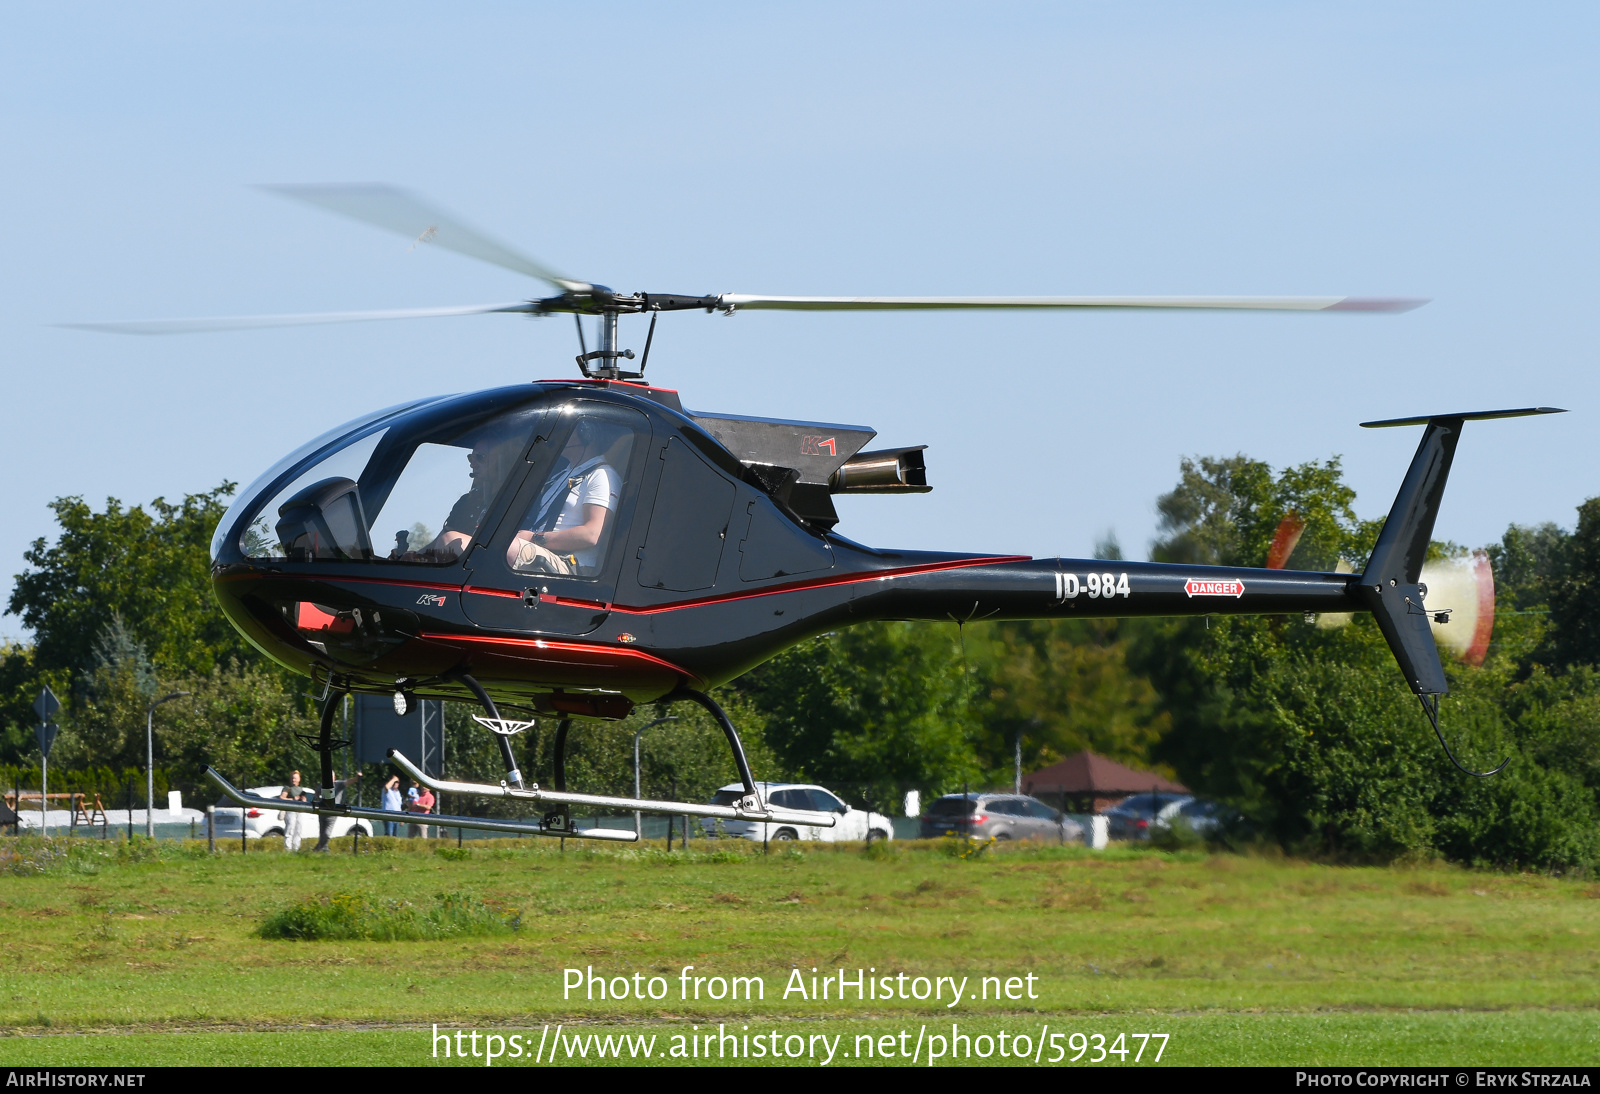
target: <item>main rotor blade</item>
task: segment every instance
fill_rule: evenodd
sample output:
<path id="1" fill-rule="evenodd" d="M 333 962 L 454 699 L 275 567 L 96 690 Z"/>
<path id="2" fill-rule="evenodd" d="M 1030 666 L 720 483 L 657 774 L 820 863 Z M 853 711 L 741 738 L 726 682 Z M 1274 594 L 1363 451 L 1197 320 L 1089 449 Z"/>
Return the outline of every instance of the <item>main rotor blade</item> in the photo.
<path id="1" fill-rule="evenodd" d="M 355 312 L 342 312 L 109 322 L 56 324 L 64 328 L 109 333 L 141 335 L 162 335 L 213 332 L 400 319 L 446 317 L 478 314 L 515 312 L 532 313 L 537 309 L 526 301 L 512 303 Z"/>
<path id="2" fill-rule="evenodd" d="M 1170 309 L 1319 311 L 1332 310 L 1398 312 L 1412 310 L 1428 301 L 1420 299 L 1342 297 L 1129 296 L 1033 297 L 817 297 L 722 294 L 718 306 L 727 309 L 760 309 L 809 311 L 854 310 L 1015 309 Z"/>
<path id="3" fill-rule="evenodd" d="M 381 184 L 325 185 L 264 185 L 262 188 L 407 237 L 417 243 L 428 243 L 545 281 L 567 292 L 585 292 L 591 287 L 588 283 L 570 279 L 432 207 L 407 191 Z"/>

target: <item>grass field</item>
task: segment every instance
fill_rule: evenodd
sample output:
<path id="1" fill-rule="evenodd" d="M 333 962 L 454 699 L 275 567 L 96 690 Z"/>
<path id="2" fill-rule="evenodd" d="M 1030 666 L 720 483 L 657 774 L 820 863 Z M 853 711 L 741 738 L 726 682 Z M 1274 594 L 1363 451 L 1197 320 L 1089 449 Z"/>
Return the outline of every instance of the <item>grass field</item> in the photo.
<path id="1" fill-rule="evenodd" d="M 1267 858 L 1019 846 L 965 860 L 921 843 L 874 849 L 812 845 L 761 855 L 759 844 L 667 853 L 495 841 L 489 848 L 378 840 L 371 854 L 205 853 L 202 845 L 84 847 L 53 857 L 29 839 L 0 846 L 0 910 L 7 932 L 0 982 L 0 1064 L 318 1063 L 457 1064 L 434 1056 L 433 1029 L 494 1031 L 511 1066 L 510 1035 L 526 1038 L 527 1055 L 560 1024 L 577 1064 L 617 1062 L 594 1054 L 607 1036 L 654 1037 L 654 1062 L 707 1064 L 668 1056 L 674 1035 L 757 1035 L 815 1065 L 835 1037 L 833 1064 L 919 1062 L 944 1037 L 944 1063 L 1019 1063 L 994 1051 L 999 1033 L 1027 1038 L 1032 1062 L 1091 1062 L 1103 1048 L 1130 1050 L 1102 1062 L 1133 1067 L 1138 1034 L 1163 1034 L 1161 1064 L 1223 1063 L 1504 1065 L 1590 1063 L 1600 1055 L 1600 886 L 1588 881 L 1438 868 L 1338 867 Z M 492 908 L 516 929 L 404 942 L 266 940 L 255 933 L 271 912 L 329 893 L 435 909 L 442 893 Z M 615 986 L 626 976 L 629 999 L 564 997 L 564 969 L 591 969 Z M 894 998 L 856 999 L 858 968 L 889 977 Z M 846 997 L 811 998 L 812 971 L 851 980 Z M 760 977 L 764 998 L 726 998 L 731 977 Z M 961 1036 L 990 1038 L 989 1058 L 960 1057 Z M 657 976 L 661 1000 L 631 998 Z M 1151 1063 L 1159 1042 L 1146 1038 L 1141 1066 Z M 679 997 L 701 976 L 701 999 Z"/>

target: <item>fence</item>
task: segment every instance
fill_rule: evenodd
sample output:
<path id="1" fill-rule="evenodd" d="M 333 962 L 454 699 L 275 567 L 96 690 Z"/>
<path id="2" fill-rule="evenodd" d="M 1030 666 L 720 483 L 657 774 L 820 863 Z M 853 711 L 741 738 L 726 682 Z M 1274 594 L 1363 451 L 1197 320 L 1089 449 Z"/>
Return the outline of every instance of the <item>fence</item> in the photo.
<path id="1" fill-rule="evenodd" d="M 146 800 L 146 776 L 143 767 L 130 767 L 118 770 L 107 767 L 79 769 L 61 769 L 52 764 L 49 773 L 49 790 L 53 797 L 56 793 L 79 793 L 92 803 L 97 793 L 107 808 L 126 809 L 145 809 L 152 804 Z M 37 766 L 0 765 L 0 790 L 9 795 L 18 790 L 22 791 L 24 809 L 29 806 L 28 794 L 37 795 L 41 788 L 41 769 Z M 168 790 L 178 789 L 165 768 L 154 771 L 155 809 L 166 809 Z"/>

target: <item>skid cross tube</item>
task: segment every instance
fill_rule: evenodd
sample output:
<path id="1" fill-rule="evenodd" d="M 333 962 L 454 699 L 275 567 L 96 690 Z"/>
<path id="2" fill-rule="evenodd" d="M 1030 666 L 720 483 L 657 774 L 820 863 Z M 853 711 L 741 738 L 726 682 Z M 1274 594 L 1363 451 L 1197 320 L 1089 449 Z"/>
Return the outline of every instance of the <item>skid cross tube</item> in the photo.
<path id="1" fill-rule="evenodd" d="M 333 765 L 333 748 L 332 728 L 335 711 L 343 704 L 347 691 L 330 688 L 321 716 L 318 740 L 318 751 L 320 755 L 320 765 L 321 785 L 318 794 L 330 804 L 334 802 L 336 792 Z"/>
<path id="2" fill-rule="evenodd" d="M 565 753 L 571 722 L 571 718 L 562 718 L 558 724 L 553 746 L 552 780 L 556 791 L 566 791 L 565 764 Z"/>
<path id="3" fill-rule="evenodd" d="M 743 746 L 735 728 L 721 706 L 705 694 L 688 688 L 680 688 L 667 697 L 667 702 L 685 699 L 697 703 L 711 714 L 725 734 L 733 754 L 747 800 L 754 799 L 751 804 L 760 809 L 761 803 Z"/>
<path id="4" fill-rule="evenodd" d="M 497 725 L 505 726 L 493 699 L 477 680 L 465 671 L 454 674 L 456 678 L 470 690 L 485 709 L 490 720 Z M 506 773 L 507 782 L 518 787 L 523 786 L 523 780 L 512 751 L 509 736 L 506 732 L 497 731 L 495 735 L 497 739 Z"/>
<path id="5" fill-rule="evenodd" d="M 559 721 L 554 740 L 553 753 L 552 780 L 556 790 L 564 792 L 566 788 L 565 765 L 565 752 L 571 725 L 571 717 L 564 717 Z M 557 808 L 544 814 L 544 823 L 553 827 L 572 825 L 570 810 L 566 804 L 562 804 Z"/>
<path id="6" fill-rule="evenodd" d="M 838 817 L 831 813 L 765 808 L 751 809 L 738 805 L 723 806 L 700 803 L 684 803 L 543 790 L 536 785 L 520 788 L 444 780 L 428 775 L 397 750 L 389 750 L 387 758 L 412 778 L 435 791 L 506 798 L 567 806 L 579 805 L 660 814 L 800 824 L 818 827 L 835 827 Z"/>
<path id="7" fill-rule="evenodd" d="M 322 817 L 347 816 L 364 819 L 412 824 L 422 815 L 357 806 L 337 806 L 321 807 L 309 802 L 264 797 L 239 790 L 208 765 L 205 774 L 228 797 L 241 805 L 286 812 L 315 813 Z M 534 823 L 434 814 L 428 814 L 428 824 L 433 825 L 529 835 L 571 838 L 581 838 L 618 842 L 637 842 L 638 834 L 628 829 L 594 829 L 556 830 Z M 406 770 L 421 773 L 408 763 Z M 420 779 L 432 787 L 433 781 Z"/>

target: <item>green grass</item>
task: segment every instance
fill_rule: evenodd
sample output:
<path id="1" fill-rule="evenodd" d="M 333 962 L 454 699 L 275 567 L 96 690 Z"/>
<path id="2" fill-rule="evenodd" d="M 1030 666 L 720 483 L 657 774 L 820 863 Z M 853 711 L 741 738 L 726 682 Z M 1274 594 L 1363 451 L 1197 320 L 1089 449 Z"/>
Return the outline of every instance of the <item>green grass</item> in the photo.
<path id="1" fill-rule="evenodd" d="M 964 860 L 923 844 L 880 850 L 810 845 L 762 856 L 758 845 L 736 843 L 690 853 L 500 842 L 463 851 L 411 841 L 371 841 L 374 854 L 292 855 L 264 848 L 209 856 L 200 845 L 43 847 L 29 839 L 0 848 L 0 912 L 9 928 L 0 964 L 0 1063 L 430 1063 L 428 1027 L 538 1032 L 547 1022 L 666 1038 L 696 1023 L 843 1035 L 946 1028 L 1104 1032 L 1170 1032 L 1164 1063 L 1551 1064 L 1595 1059 L 1600 998 L 1600 886 L 1588 881 L 1438 867 L 1340 867 L 1269 858 L 1018 846 Z M 1036 999 L 939 1001 L 783 998 L 792 970 L 964 977 L 1034 977 Z M 664 1001 L 563 998 L 563 969 L 591 967 L 604 976 L 661 976 L 671 987 Z M 698 977 L 764 977 L 764 1000 L 678 999 L 682 966 Z M 273 921 L 328 940 L 271 939 Z"/>
<path id="2" fill-rule="evenodd" d="M 1047 1023 L 1049 1029 L 1105 1035 L 1112 1046 L 1117 1032 L 1166 1032 L 1171 1040 L 1146 1042 L 1143 1061 L 1134 1060 L 1140 1042 L 1132 1039 L 1126 1062 L 1111 1054 L 1098 1065 L 1089 1062 L 1099 1049 L 1089 1050 L 1074 1064 L 1069 1051 L 1054 1066 L 1145 1066 L 1245 1065 L 1353 1066 L 1379 1063 L 1453 1067 L 1591 1065 L 1600 1051 L 1600 1037 L 1593 1014 L 1580 1012 L 1518 1011 L 1507 1013 L 1444 1012 L 1098 1016 L 1054 1022 L 1048 1017 L 1010 1023 L 988 1018 L 958 1023 L 962 1034 L 972 1036 L 1004 1030 L 1036 1036 Z M 432 1030 L 391 1028 L 360 1030 L 300 1030 L 39 1036 L 0 1040 L 0 1065 L 57 1066 L 198 1065 L 221 1066 L 485 1066 L 481 1040 L 477 1057 L 433 1057 Z M 854 1058 L 855 1037 L 907 1033 L 912 1050 L 921 1021 L 875 1020 L 788 1023 L 740 1022 L 729 1024 L 731 1032 L 767 1030 L 838 1038 L 833 1066 L 886 1066 L 911 1064 L 910 1059 Z M 673 1034 L 691 1032 L 689 1022 L 662 1021 L 627 1025 L 587 1024 L 562 1030 L 587 1042 L 589 1056 L 571 1061 L 576 1067 L 639 1063 L 625 1049 L 620 1059 L 597 1056 L 592 1038 L 655 1037 L 653 1062 L 706 1067 L 707 1060 L 663 1058 Z M 503 1040 L 515 1032 L 525 1038 L 528 1056 L 496 1059 L 495 1067 L 535 1066 L 531 1054 L 540 1041 L 541 1026 L 494 1027 Z M 1001 1060 L 995 1052 L 986 1059 L 940 1057 L 935 1066 L 1018 1065 L 1016 1058 Z M 772 1058 L 713 1058 L 711 1064 L 772 1066 Z M 823 1064 L 826 1050 L 818 1044 L 815 1058 L 777 1061 L 786 1064 Z M 950 1021 L 928 1026 L 948 1036 Z M 1041 1064 L 1055 1055 L 1045 1050 Z"/>
<path id="3" fill-rule="evenodd" d="M 460 937 L 513 934 L 521 924 L 516 910 L 493 906 L 472 895 L 457 892 L 437 894 L 430 903 L 420 905 L 408 900 L 381 899 L 359 892 L 316 893 L 267 915 L 257 932 L 264 939 L 291 941 L 435 941 Z"/>

